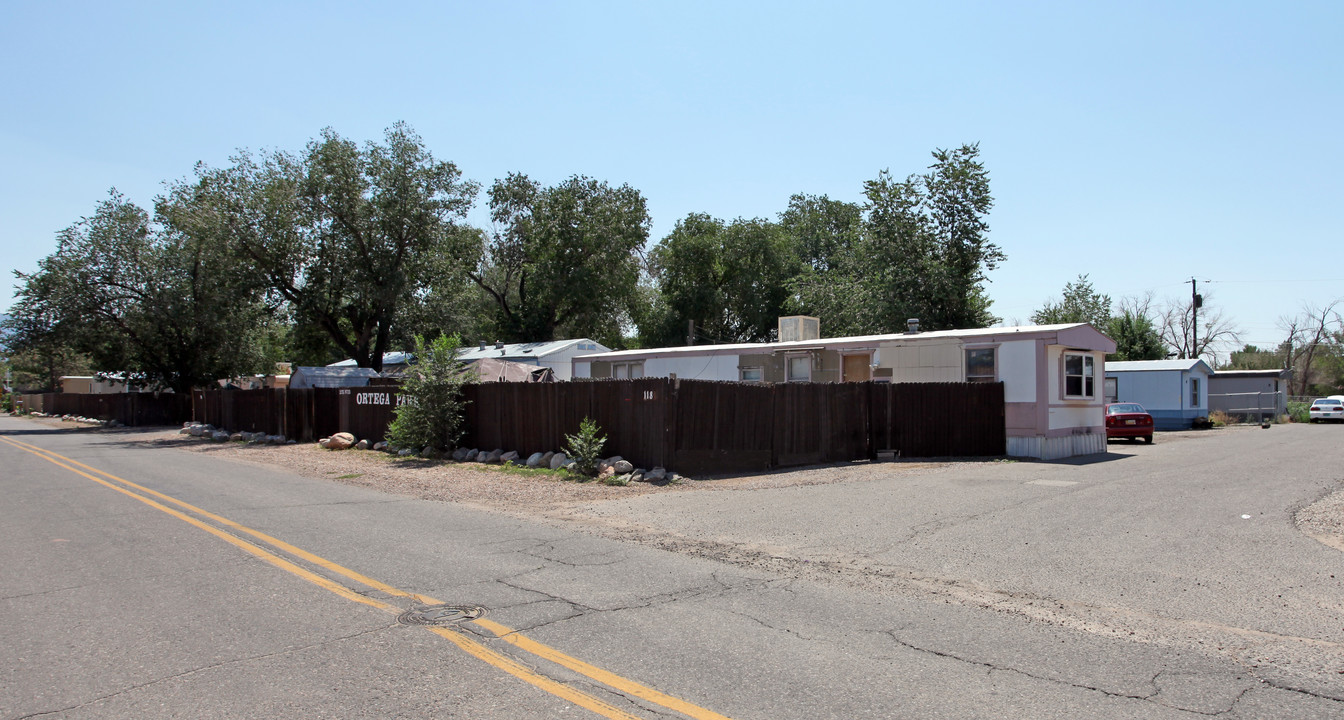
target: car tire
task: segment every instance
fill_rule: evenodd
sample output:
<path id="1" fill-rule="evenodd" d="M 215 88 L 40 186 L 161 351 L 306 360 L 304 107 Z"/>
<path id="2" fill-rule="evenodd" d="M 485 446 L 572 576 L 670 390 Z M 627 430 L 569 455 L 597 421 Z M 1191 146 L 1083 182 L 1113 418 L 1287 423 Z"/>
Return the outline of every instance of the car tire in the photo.
<path id="1" fill-rule="evenodd" d="M 1148 436 L 1143 436 L 1143 440 L 1145 444 L 1152 444 L 1153 442 L 1153 436 L 1151 435 L 1146 435 Z"/>

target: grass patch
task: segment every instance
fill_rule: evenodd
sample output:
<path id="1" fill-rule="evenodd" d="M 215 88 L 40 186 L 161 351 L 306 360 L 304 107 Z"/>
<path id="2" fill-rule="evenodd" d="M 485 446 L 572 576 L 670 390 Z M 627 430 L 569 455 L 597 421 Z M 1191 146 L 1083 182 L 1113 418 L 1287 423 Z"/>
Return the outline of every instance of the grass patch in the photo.
<path id="1" fill-rule="evenodd" d="M 349 473 L 336 476 L 336 479 L 351 479 L 360 477 L 365 473 Z"/>
<path id="2" fill-rule="evenodd" d="M 479 472 L 492 472 L 523 476 L 540 477 L 551 479 L 567 481 L 576 480 L 585 480 L 589 478 L 561 469 L 552 470 L 548 468 L 531 468 L 510 463 L 500 464 L 483 464 L 473 463 L 464 465 Z"/>

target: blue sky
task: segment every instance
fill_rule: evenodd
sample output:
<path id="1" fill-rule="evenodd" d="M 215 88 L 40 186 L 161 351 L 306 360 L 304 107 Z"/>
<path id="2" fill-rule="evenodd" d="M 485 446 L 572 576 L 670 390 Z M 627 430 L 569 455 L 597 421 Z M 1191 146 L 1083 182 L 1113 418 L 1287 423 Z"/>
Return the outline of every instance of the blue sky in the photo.
<path id="1" fill-rule="evenodd" d="M 28 270 L 54 249 L 54 233 L 90 212 L 111 186 L 147 207 L 164 181 L 187 176 L 197 161 L 222 166 L 237 148 L 298 150 L 327 125 L 353 140 L 373 140 L 398 119 L 412 124 L 435 154 L 484 184 L 515 170 L 549 184 L 578 173 L 639 188 L 649 201 L 655 242 L 691 211 L 723 217 L 775 217 L 798 192 L 858 201 L 863 183 L 887 167 L 899 177 L 925 169 L 932 149 L 979 142 L 996 200 L 990 234 L 1008 256 L 988 287 L 996 315 L 1022 321 L 1082 272 L 1113 298 L 1153 291 L 1159 300 L 1188 296 L 1191 276 L 1252 344 L 1273 345 L 1283 338 L 1278 319 L 1344 296 L 1344 255 L 1338 215 L 1343 197 L 1344 3 L 730 3 L 664 2 L 334 3 L 9 3 L 0 4 L 0 58 L 5 109 L 0 119 L 0 270 Z M 13 299 L 7 271 L 0 309 Z"/>

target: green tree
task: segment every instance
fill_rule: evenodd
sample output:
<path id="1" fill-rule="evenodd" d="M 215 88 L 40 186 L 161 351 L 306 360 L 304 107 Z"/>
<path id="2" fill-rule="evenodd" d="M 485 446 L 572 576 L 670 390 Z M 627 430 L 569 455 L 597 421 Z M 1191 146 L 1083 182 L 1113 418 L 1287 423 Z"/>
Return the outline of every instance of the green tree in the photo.
<path id="1" fill-rule="evenodd" d="M 381 369 L 383 354 L 389 350 L 399 312 L 441 282 L 453 282 L 443 271 L 474 266 L 481 253 L 481 235 L 458 224 L 473 204 L 479 185 L 462 179 L 454 163 L 436 160 L 409 126 L 399 122 L 386 131 L 383 143 L 368 143 L 362 148 L 327 128 L 300 158 L 283 152 L 271 152 L 256 160 L 243 152 L 227 170 L 199 169 L 195 191 L 210 200 L 223 223 L 225 241 L 265 280 L 271 292 L 289 306 L 294 322 L 319 328 L 340 352 L 360 366 Z"/>
<path id="2" fill-rule="evenodd" d="M 876 331 L 892 331 L 904 327 L 906 318 L 917 317 L 925 329 L 985 327 L 998 320 L 989 311 L 990 302 L 985 291 L 986 274 L 1006 258 L 998 246 L 988 240 L 987 215 L 993 204 L 988 177 L 976 145 L 964 145 L 956 150 L 935 150 L 931 171 L 896 182 L 887 170 L 865 185 L 865 219 L 866 253 L 874 269 L 864 278 L 865 304 L 873 314 L 866 324 Z"/>
<path id="3" fill-rule="evenodd" d="M 125 371 L 152 385 L 166 386 L 180 392 L 226 377 L 257 370 L 264 362 L 258 351 L 258 328 L 263 327 L 268 313 L 253 277 L 209 237 L 191 231 L 200 217 L 195 196 L 179 190 L 157 200 L 155 218 L 114 191 L 95 213 L 59 233 L 57 251 L 40 261 L 38 272 L 20 276 L 19 301 L 15 307 L 16 333 L 20 346 L 38 347 L 53 340 L 89 356 L 94 366 L 104 371 Z"/>
<path id="4" fill-rule="evenodd" d="M 441 451 L 456 444 L 461 435 L 465 405 L 461 389 L 463 383 L 474 379 L 474 375 L 459 358 L 461 342 L 457 335 L 441 335 L 427 342 L 424 337 L 416 335 L 414 339 L 415 364 L 408 369 L 399 392 L 399 402 L 387 434 L 388 443 L 396 447 L 420 449 L 426 447 Z"/>
<path id="5" fill-rule="evenodd" d="M 1095 292 L 1087 274 L 1080 274 L 1075 282 L 1070 282 L 1065 285 L 1062 298 L 1059 302 L 1049 302 L 1032 314 L 1031 319 L 1033 323 L 1042 325 L 1053 324 L 1088 323 L 1098 330 L 1105 332 L 1110 325 L 1112 304 L 1110 296 Z"/>
<path id="6" fill-rule="evenodd" d="M 485 256 L 469 276 L 493 301 L 493 320 L 490 326 L 499 340 L 546 341 L 561 337 L 592 337 L 608 344 L 619 344 L 624 329 L 638 312 L 640 272 L 650 224 L 646 201 L 638 191 L 625 184 L 618 187 L 577 175 L 558 185 L 546 189 L 523 174 L 512 174 L 494 183 L 489 191 L 492 219 L 498 229 L 488 243 Z"/>
<path id="7" fill-rule="evenodd" d="M 650 268 L 661 287 L 662 311 L 651 334 L 659 344 L 684 345 L 689 321 L 694 321 L 697 336 L 718 342 L 757 342 L 771 339 L 790 294 L 788 281 L 798 273 L 798 260 L 781 226 L 764 219 L 738 219 L 729 224 L 703 214 L 691 214 L 681 221 L 651 252 Z"/>
<path id="8" fill-rule="evenodd" d="M 872 264 L 866 252 L 863 224 L 863 208 L 858 204 L 832 200 L 827 197 L 796 194 L 790 200 L 789 206 L 780 216 L 780 224 L 798 256 L 801 270 L 788 283 L 791 292 L 786 313 L 816 316 L 823 320 L 825 333 L 831 336 L 857 335 L 875 331 L 872 308 L 865 304 L 863 281 Z"/>

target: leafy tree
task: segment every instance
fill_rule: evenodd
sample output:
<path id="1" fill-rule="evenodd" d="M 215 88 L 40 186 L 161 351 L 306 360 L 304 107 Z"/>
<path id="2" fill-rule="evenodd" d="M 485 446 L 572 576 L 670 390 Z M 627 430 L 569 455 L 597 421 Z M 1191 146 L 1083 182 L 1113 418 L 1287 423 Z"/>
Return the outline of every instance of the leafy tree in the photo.
<path id="1" fill-rule="evenodd" d="M 1095 292 L 1087 274 L 1079 274 L 1077 281 L 1068 283 L 1064 287 L 1062 299 L 1057 303 L 1048 302 L 1031 316 L 1032 323 L 1044 325 L 1049 324 L 1088 323 L 1098 330 L 1105 332 L 1109 328 L 1111 317 L 1111 297 Z M 1137 319 L 1132 317 L 1130 324 Z"/>
<path id="2" fill-rule="evenodd" d="M 200 216 L 195 196 L 178 189 L 156 202 L 156 219 L 114 191 L 95 213 L 59 233 L 57 251 L 40 261 L 37 273 L 18 276 L 22 283 L 15 311 L 17 342 L 35 347 L 54 339 L 90 356 L 96 368 L 142 376 L 150 385 L 161 385 L 182 392 L 222 377 L 253 371 L 265 362 L 258 354 L 257 329 L 265 324 L 266 310 L 251 274 L 237 264 L 214 239 L 191 231 Z"/>
<path id="3" fill-rule="evenodd" d="M 989 311 L 990 302 L 984 290 L 985 274 L 1006 257 L 998 247 L 987 239 L 986 217 L 993 204 L 988 178 L 976 145 L 964 145 L 955 151 L 937 149 L 929 172 L 896 182 L 886 170 L 865 184 L 866 250 L 875 270 L 865 278 L 866 304 L 874 314 L 867 324 L 875 330 L 890 331 L 903 327 L 907 318 L 918 317 L 925 329 L 985 327 L 997 320 Z"/>
<path id="4" fill-rule="evenodd" d="M 512 174 L 494 183 L 489 191 L 492 219 L 499 229 L 487 244 L 485 256 L 469 277 L 493 299 L 494 318 L 491 327 L 499 340 L 546 341 L 561 337 L 592 337 L 616 345 L 637 309 L 642 253 L 651 226 L 646 201 L 638 191 L 627 185 L 616 187 L 579 175 L 548 189 L 520 174 Z"/>
<path id="5" fill-rule="evenodd" d="M 1282 369 L 1288 365 L 1283 349 L 1275 350 L 1265 350 L 1247 343 L 1241 350 L 1230 353 L 1226 369 L 1243 370 L 1261 370 Z"/>
<path id="6" fill-rule="evenodd" d="M 798 271 L 797 260 L 785 234 L 777 224 L 762 219 L 739 219 L 729 223 L 701 214 L 693 214 L 678 222 L 674 230 L 651 251 L 651 272 L 661 283 L 664 306 L 653 334 L 660 344 L 683 345 L 688 321 L 695 321 L 696 335 L 720 342 L 764 342 L 772 337 L 789 295 L 788 282 Z"/>
<path id="7" fill-rule="evenodd" d="M 461 342 L 457 335 L 441 335 L 427 342 L 423 336 L 414 337 L 416 363 L 408 369 L 399 392 L 399 402 L 387 434 L 388 443 L 397 447 L 418 449 L 428 447 L 438 450 L 453 446 L 460 438 L 465 405 L 461 390 L 462 384 L 475 378 L 459 358 Z"/>
<path id="8" fill-rule="evenodd" d="M 443 279 L 444 269 L 473 267 L 480 254 L 480 235 L 458 225 L 472 205 L 479 186 L 462 178 L 454 163 L 436 160 L 406 123 L 397 123 L 386 131 L 383 144 L 369 143 L 362 148 L 327 128 L 300 158 L 283 152 L 271 152 L 256 160 L 244 152 L 226 170 L 199 169 L 195 191 L 209 199 L 222 223 L 223 239 L 263 277 L 272 293 L 287 304 L 296 323 L 319 328 L 344 356 L 353 358 L 359 366 L 380 369 L 394 333 L 398 312 Z M 456 264 L 444 264 L 442 258 L 456 258 Z"/>
<path id="9" fill-rule="evenodd" d="M 822 318 L 828 335 L 839 336 L 856 335 L 873 331 L 870 308 L 864 305 L 863 281 L 872 264 L 866 253 L 863 229 L 863 208 L 857 204 L 832 200 L 825 196 L 812 196 L 797 194 L 790 199 L 789 207 L 780 215 L 780 225 L 799 258 L 801 269 L 789 282 L 791 294 L 787 310 L 788 314 L 804 314 Z"/>

